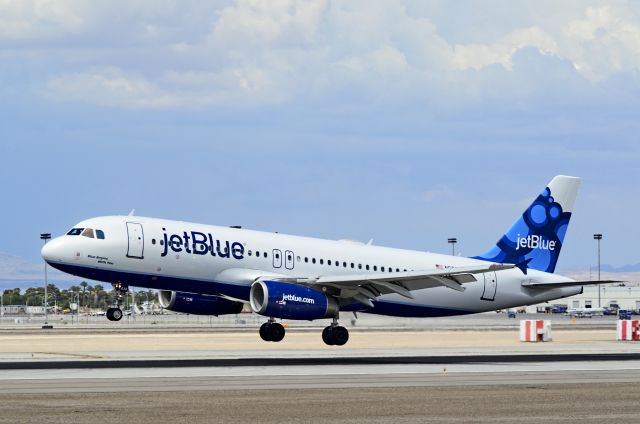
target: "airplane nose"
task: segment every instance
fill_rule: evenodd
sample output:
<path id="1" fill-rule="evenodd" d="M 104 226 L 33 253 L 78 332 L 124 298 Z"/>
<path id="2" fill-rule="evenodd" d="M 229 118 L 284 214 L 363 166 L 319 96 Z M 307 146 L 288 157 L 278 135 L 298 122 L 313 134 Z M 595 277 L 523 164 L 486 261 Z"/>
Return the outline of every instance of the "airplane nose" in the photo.
<path id="1" fill-rule="evenodd" d="M 41 250 L 41 255 L 43 259 L 47 262 L 55 261 L 55 260 L 59 259 L 60 255 L 59 253 L 60 249 L 60 244 L 61 240 L 59 238 L 55 238 L 45 244 Z"/>

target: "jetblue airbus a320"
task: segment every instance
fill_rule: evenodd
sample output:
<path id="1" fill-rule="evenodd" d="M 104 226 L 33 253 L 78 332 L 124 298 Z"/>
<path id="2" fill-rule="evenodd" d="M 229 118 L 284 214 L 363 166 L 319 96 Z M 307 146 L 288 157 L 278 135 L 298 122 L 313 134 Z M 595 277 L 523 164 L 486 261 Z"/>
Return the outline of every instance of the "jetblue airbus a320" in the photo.
<path id="1" fill-rule="evenodd" d="M 332 318 L 333 323 L 322 331 L 322 338 L 327 345 L 344 345 L 349 339 L 348 331 L 338 324 L 339 312 L 353 311 L 404 317 L 429 317 L 468 314 L 533 304 L 579 294 L 584 284 L 597 284 L 597 281 L 579 282 L 553 273 L 561 250 L 580 183 L 577 177 L 556 176 L 491 249 L 485 253 L 469 258 L 382 247 L 350 241 L 334 241 L 255 231 L 234 227 L 224 227 L 133 216 L 113 216 L 93 218 L 79 223 L 66 234 L 51 241 L 42 249 L 42 255 L 48 264 L 60 270 L 80 277 L 112 283 L 122 297 L 130 286 L 159 289 L 161 306 L 176 312 L 209 315 L 237 314 L 246 303 L 256 313 L 269 318 L 259 329 L 262 340 L 277 342 L 284 338 L 285 328 L 274 319 L 309 320 Z M 106 312 L 109 320 L 118 321 L 123 316 L 117 304 Z"/>

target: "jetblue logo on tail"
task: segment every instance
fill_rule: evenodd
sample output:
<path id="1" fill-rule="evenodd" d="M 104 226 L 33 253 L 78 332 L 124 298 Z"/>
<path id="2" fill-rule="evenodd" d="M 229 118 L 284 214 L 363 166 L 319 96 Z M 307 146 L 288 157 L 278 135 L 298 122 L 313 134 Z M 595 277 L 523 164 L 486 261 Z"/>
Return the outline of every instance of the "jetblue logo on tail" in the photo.
<path id="1" fill-rule="evenodd" d="M 562 244 L 572 213 L 563 211 L 562 205 L 555 201 L 551 189 L 547 187 L 533 202 L 522 215 L 502 237 L 491 250 L 474 258 L 493 262 L 515 264 L 525 272 L 527 268 L 535 269 L 547 272 L 554 272 Z"/>
<path id="2" fill-rule="evenodd" d="M 530 235 L 526 237 L 522 237 L 518 234 L 516 245 L 516 251 L 522 248 L 535 249 L 548 250 L 555 251 L 556 241 L 554 240 L 543 240 L 542 236 L 534 235 Z"/>

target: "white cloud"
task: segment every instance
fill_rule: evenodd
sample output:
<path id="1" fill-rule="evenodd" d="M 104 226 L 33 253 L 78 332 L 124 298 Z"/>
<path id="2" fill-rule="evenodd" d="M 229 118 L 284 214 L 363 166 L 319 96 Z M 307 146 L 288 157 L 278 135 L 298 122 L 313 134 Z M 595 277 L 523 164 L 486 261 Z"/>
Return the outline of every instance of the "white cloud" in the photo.
<path id="1" fill-rule="evenodd" d="M 82 15 L 84 8 L 81 2 L 73 1 L 41 0 L 0 0 L 0 41 L 13 40 L 22 40 L 52 38 L 54 39 L 70 33 L 77 34 L 86 28 L 86 22 Z"/>
<path id="2" fill-rule="evenodd" d="M 55 77 L 48 81 L 46 94 L 50 97 L 96 104 L 104 106 L 138 109 L 179 108 L 195 108 L 212 105 L 224 105 L 235 106 L 245 104 L 256 105 L 281 102 L 283 98 L 275 90 L 267 75 L 258 69 L 228 69 L 221 72 L 167 72 L 156 81 L 152 82 L 140 76 L 126 73 L 116 67 L 82 73 L 77 73 Z"/>
<path id="3" fill-rule="evenodd" d="M 65 53 L 66 62 L 46 84 L 47 94 L 74 101 L 129 108 L 180 108 L 230 104 L 244 106 L 334 98 L 345 91 L 386 101 L 415 101 L 437 105 L 465 104 L 496 96 L 500 88 L 496 67 L 508 76 L 503 95 L 518 101 L 535 92 L 537 80 L 548 85 L 548 76 L 543 72 L 535 75 L 525 68 L 514 68 L 514 59 L 520 50 L 531 49 L 571 65 L 577 77 L 596 82 L 621 74 L 640 72 L 640 21 L 637 3 L 628 2 L 606 3 L 597 1 L 564 3 L 557 9 L 526 2 L 528 14 L 517 14 L 513 21 L 496 12 L 483 11 L 484 26 L 467 29 L 465 37 L 448 38 L 460 9 L 450 2 L 435 2 L 429 8 L 398 0 L 372 1 L 288 0 L 241 0 L 211 4 L 187 1 L 93 3 L 70 0 L 0 0 L 0 41 L 28 39 L 49 43 L 47 51 L 23 47 L 24 57 L 56 61 L 56 49 Z M 520 82 L 528 87 L 524 90 L 513 90 Z"/>
<path id="4" fill-rule="evenodd" d="M 258 0 L 244 0 L 222 10 L 211 35 L 214 42 L 221 46 L 241 45 L 267 45 L 272 43 L 297 44 L 313 41 L 328 3 L 328 0 L 307 0 L 303 1 L 291 0 L 275 0 L 266 2 Z"/>

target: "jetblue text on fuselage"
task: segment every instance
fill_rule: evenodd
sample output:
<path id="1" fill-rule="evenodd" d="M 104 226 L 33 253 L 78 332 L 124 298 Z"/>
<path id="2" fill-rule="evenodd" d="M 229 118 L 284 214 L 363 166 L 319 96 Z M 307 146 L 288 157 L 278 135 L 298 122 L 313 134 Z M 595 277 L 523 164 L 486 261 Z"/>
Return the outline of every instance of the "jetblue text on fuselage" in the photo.
<path id="1" fill-rule="evenodd" d="M 521 248 L 525 248 L 547 250 L 555 251 L 556 241 L 554 240 L 544 240 L 542 236 L 536 235 L 529 235 L 522 239 L 518 233 L 515 250 L 519 250 Z"/>
<path id="2" fill-rule="evenodd" d="M 218 256 L 224 258 L 232 257 L 239 260 L 244 258 L 245 247 L 241 242 L 215 239 L 210 233 L 204 233 L 196 231 L 185 231 L 181 234 L 167 234 L 165 228 L 163 228 L 164 249 L 160 256 L 165 257 L 168 253 L 169 249 L 177 253 L 184 252 L 189 254 Z"/>

